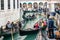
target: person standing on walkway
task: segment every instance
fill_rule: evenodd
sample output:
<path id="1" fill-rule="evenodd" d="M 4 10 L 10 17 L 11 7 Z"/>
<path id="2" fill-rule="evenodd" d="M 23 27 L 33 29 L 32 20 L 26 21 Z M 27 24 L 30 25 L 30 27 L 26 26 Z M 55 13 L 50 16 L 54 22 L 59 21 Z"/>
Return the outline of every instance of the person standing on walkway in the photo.
<path id="1" fill-rule="evenodd" d="M 48 32 L 49 36 L 48 34 L 49 38 L 54 38 L 54 21 L 52 17 L 50 15 L 50 19 L 49 17 L 47 24 L 48 28 Z"/>

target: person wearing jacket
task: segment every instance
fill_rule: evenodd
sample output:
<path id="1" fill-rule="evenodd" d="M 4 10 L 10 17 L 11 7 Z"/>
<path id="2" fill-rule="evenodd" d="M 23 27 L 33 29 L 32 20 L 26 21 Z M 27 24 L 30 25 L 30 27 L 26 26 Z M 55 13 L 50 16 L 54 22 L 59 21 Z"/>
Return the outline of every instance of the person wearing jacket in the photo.
<path id="1" fill-rule="evenodd" d="M 48 30 L 49 36 L 48 34 L 49 38 L 54 38 L 54 21 L 52 17 L 51 16 L 48 20 L 47 24 Z"/>

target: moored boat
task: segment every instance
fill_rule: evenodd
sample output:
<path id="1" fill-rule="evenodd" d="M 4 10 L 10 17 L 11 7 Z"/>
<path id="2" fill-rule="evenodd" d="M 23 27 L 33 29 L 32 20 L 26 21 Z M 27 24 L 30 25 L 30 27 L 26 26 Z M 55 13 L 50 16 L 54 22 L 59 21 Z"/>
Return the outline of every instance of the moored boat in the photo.
<path id="1" fill-rule="evenodd" d="M 33 29 L 29 28 L 24 30 L 20 29 L 19 31 L 21 32 L 19 32 L 22 37 L 24 35 L 35 34 L 39 32 L 39 29 L 34 29 L 36 28 Z"/>

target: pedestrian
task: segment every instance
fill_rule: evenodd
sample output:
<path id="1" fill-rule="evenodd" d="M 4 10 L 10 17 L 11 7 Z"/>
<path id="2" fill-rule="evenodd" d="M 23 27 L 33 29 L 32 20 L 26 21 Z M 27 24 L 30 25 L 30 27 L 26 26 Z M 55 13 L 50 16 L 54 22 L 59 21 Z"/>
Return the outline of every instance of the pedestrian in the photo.
<path id="1" fill-rule="evenodd" d="M 48 28 L 48 33 L 49 35 L 48 34 L 49 38 L 54 38 L 54 21 L 52 17 L 51 16 L 48 20 L 47 24 Z"/>

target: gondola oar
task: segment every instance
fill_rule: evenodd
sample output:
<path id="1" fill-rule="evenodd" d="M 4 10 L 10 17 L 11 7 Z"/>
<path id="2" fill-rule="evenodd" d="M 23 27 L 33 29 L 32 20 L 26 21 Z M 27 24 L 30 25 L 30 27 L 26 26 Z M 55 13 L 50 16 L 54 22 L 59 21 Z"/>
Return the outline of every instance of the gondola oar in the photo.
<path id="1" fill-rule="evenodd" d="M 13 37 L 13 30 L 11 28 L 11 34 L 12 40 L 14 40 Z"/>

